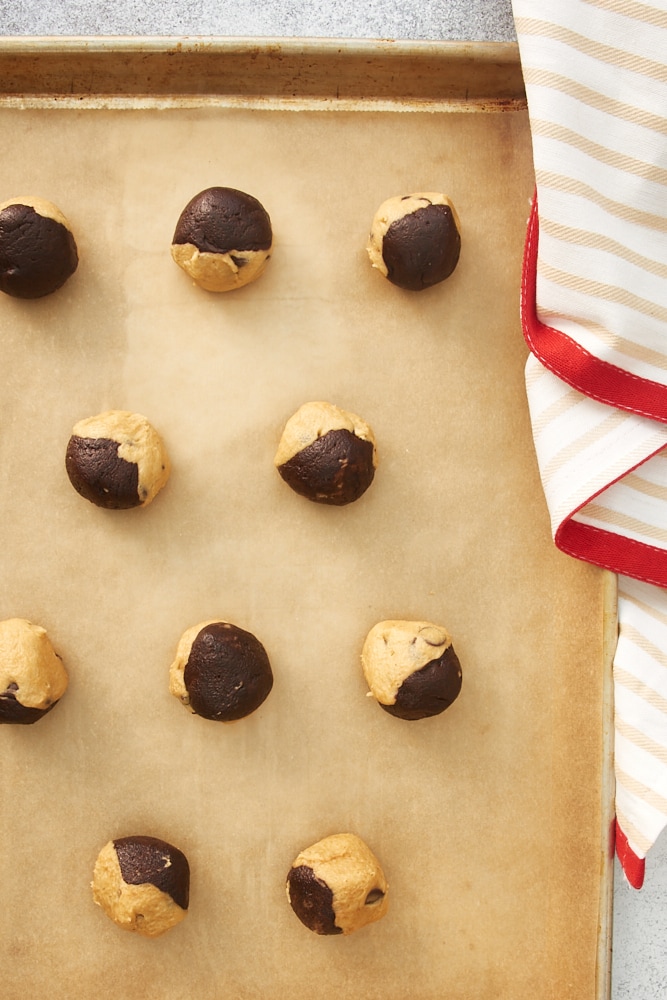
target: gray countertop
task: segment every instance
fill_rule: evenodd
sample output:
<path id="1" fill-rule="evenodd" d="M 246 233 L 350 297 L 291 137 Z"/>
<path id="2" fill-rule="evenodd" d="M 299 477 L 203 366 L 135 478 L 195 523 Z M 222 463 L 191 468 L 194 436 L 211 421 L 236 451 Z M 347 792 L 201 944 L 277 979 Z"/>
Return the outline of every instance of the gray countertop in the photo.
<path id="1" fill-rule="evenodd" d="M 187 4 L 180 0 L 19 0 L 0 0 L 0 34 L 5 35 L 89 35 L 100 34 L 123 35 L 204 35 L 330 37 L 478 40 L 515 40 L 510 0 L 368 0 L 363 4 L 342 0 L 271 0 L 262 4 L 254 0 L 190 0 Z"/>
<path id="2" fill-rule="evenodd" d="M 0 0 L 0 35 L 212 35 L 278 37 L 389 38 L 397 39 L 507 41 L 515 40 L 510 0 L 368 0 L 364 5 L 348 0 L 270 0 L 266 3 L 232 0 L 127 0 Z M 612 1000 L 657 1000 L 667 995 L 667 838 L 665 834 L 648 857 L 646 887 L 639 892 L 628 887 L 616 863 L 612 979 Z"/>

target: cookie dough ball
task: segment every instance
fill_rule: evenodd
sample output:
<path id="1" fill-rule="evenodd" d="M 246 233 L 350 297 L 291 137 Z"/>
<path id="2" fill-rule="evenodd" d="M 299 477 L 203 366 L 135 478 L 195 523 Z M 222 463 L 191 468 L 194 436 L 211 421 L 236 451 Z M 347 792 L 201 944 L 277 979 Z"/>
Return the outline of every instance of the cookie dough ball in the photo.
<path id="1" fill-rule="evenodd" d="M 167 482 L 170 471 L 170 463 L 161 438 L 144 416 L 127 411 L 113 410 L 79 421 L 74 427 L 66 451 L 66 470 L 73 487 L 81 496 L 100 507 L 110 509 L 125 509 L 148 505 Z"/>
<path id="2" fill-rule="evenodd" d="M 180 850 L 162 840 L 149 836 L 129 836 L 110 841 L 100 851 L 94 869 L 92 885 L 93 899 L 119 927 L 149 937 L 157 937 L 182 921 L 188 912 L 190 873 L 187 858 Z"/>
<path id="3" fill-rule="evenodd" d="M 404 621 L 391 620 L 380 622 L 371 629 L 366 638 L 361 655 L 363 672 L 372 695 L 386 712 L 403 719 L 416 720 L 438 715 L 452 704 L 460 692 L 462 683 L 462 671 L 449 634 L 443 627 L 424 621 Z"/>
<path id="4" fill-rule="evenodd" d="M 66 690 L 68 683 L 68 676 L 61 660 L 53 648 L 45 630 L 25 619 L 14 618 L 0 622 L 0 723 L 32 725 L 53 709 Z"/>
<path id="5" fill-rule="evenodd" d="M 301 852 L 293 863 L 287 877 L 287 895 L 291 906 L 297 916 L 306 927 L 320 935 L 348 934 L 382 918 L 388 910 L 387 882 L 379 862 L 365 843 L 354 834 L 346 833 L 329 836 Z"/>
<path id="6" fill-rule="evenodd" d="M 203 289 L 214 292 L 225 292 L 245 286 L 259 277 L 263 272 L 272 250 L 272 229 L 269 215 L 257 199 L 241 191 L 224 187 L 212 187 L 201 192 L 190 201 L 179 218 L 174 235 L 171 250 L 174 261 Z"/>
<path id="7" fill-rule="evenodd" d="M 343 410 L 332 404 L 318 401 L 304 404 L 286 423 L 274 461 L 281 477 L 296 493 L 314 502 L 338 506 L 346 505 L 360 498 L 372 483 L 377 465 L 376 441 L 371 428 L 356 414 Z"/>
<path id="8" fill-rule="evenodd" d="M 8 199 L 0 204 L 0 290 L 12 296 L 25 299 L 37 299 L 58 290 L 75 271 L 78 265 L 78 255 L 75 241 L 69 222 L 57 207 L 47 200 L 31 196 Z"/>
<path id="9" fill-rule="evenodd" d="M 428 192 L 390 198 L 381 205 L 374 216 L 367 250 L 373 267 L 378 269 L 390 282 L 404 289 L 417 291 L 425 289 L 443 281 L 451 275 L 458 263 L 461 244 L 459 219 L 451 202 L 444 194 Z"/>
<path id="10" fill-rule="evenodd" d="M 231 722 L 244 718 L 259 708 L 268 696 L 273 686 L 273 676 L 268 656 L 263 646 L 254 635 L 228 622 L 215 620 L 200 623 L 184 632 L 177 647 L 176 657 L 170 668 L 169 691 L 194 713 L 212 721 Z"/>

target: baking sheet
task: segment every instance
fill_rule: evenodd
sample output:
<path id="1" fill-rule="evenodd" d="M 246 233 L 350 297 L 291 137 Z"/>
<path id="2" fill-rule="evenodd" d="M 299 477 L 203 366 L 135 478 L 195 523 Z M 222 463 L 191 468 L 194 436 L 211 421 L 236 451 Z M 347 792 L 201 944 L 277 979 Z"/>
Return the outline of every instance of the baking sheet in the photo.
<path id="1" fill-rule="evenodd" d="M 80 269 L 62 290 L 44 301 L 0 301 L 3 386 L 0 404 L 1 617 L 25 616 L 47 628 L 70 673 L 70 690 L 54 711 L 34 727 L 2 727 L 3 997 L 174 998 L 503 998 L 604 995 L 608 901 L 610 577 L 554 550 L 533 454 L 523 383 L 524 347 L 517 314 L 521 251 L 533 180 L 526 112 L 494 96 L 482 106 L 459 101 L 443 113 L 310 102 L 297 111 L 221 99 L 196 107 L 145 101 L 133 109 L 63 106 L 63 98 L 31 107 L 1 108 L 3 198 L 31 192 L 52 199 L 70 219 L 80 250 Z M 259 198 L 271 215 L 277 244 L 269 269 L 257 284 L 224 297 L 203 293 L 172 263 L 168 249 L 178 214 L 191 196 L 214 183 L 242 188 Z M 174 465 L 169 486 L 146 510 L 102 512 L 75 495 L 64 473 L 64 450 L 74 422 L 110 407 L 142 411 L 163 435 Z M 308 399 L 325 399 L 359 413 L 375 429 L 380 457 L 376 481 L 361 501 L 342 509 L 317 507 L 291 493 L 271 465 L 284 421 Z M 432 619 L 450 629 L 464 672 L 463 693 L 445 715 L 418 723 L 396 721 L 367 699 L 358 657 L 366 632 L 378 620 L 391 617 Z M 249 629 L 265 644 L 274 668 L 275 688 L 260 711 L 231 727 L 190 716 L 168 693 L 168 669 L 182 630 L 216 615 Z M 380 857 L 390 884 L 391 908 L 385 920 L 348 938 L 318 938 L 300 924 L 285 902 L 284 875 L 300 849 L 331 832 L 358 833 Z M 93 905 L 89 885 L 96 853 L 109 838 L 134 833 L 157 835 L 185 850 L 192 868 L 191 912 L 180 926 L 154 942 L 121 932 Z M 462 219 L 463 247 L 459 268 L 445 284 L 418 295 L 395 289 L 369 268 L 364 248 L 373 211 L 388 196 L 417 189 L 446 191 Z"/>

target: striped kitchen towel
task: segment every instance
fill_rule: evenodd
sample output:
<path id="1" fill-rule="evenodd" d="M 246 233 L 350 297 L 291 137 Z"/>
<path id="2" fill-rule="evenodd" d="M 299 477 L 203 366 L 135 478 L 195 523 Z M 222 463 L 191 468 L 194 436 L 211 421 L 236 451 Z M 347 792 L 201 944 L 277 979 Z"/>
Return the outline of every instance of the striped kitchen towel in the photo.
<path id="1" fill-rule="evenodd" d="M 644 858 L 667 822 L 667 0 L 512 0 L 528 102 L 537 188 L 527 232 L 521 302 L 523 330 L 531 353 L 526 369 L 526 382 L 535 446 L 556 545 L 573 556 L 607 568 L 619 574 L 619 636 L 614 661 L 616 804 L 616 849 L 628 881 L 638 889 L 644 878 Z"/>

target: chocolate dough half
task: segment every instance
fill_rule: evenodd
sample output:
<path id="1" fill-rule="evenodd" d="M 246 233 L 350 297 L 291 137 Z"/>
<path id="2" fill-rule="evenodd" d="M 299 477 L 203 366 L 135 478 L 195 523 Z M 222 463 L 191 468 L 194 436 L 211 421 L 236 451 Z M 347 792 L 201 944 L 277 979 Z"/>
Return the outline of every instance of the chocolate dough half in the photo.
<path id="1" fill-rule="evenodd" d="M 31 197 L 23 197 L 9 200 L 0 204 L 0 290 L 11 296 L 26 299 L 36 299 L 50 294 L 61 288 L 78 267 L 78 251 L 69 223 L 56 206 L 44 199 Z"/>
<path id="2" fill-rule="evenodd" d="M 263 645 L 253 634 L 231 623 L 220 621 L 202 622 L 186 631 L 179 642 L 175 659 L 170 668 L 170 692 L 195 714 L 212 721 L 229 723 L 245 717 L 256 711 L 267 698 L 273 686 L 273 676 L 269 658 Z"/>
<path id="3" fill-rule="evenodd" d="M 439 193 L 427 192 L 390 198 L 380 206 L 373 219 L 367 250 L 372 264 L 392 283 L 406 290 L 420 291 L 443 282 L 452 274 L 458 264 L 461 247 L 460 225 L 453 205 L 447 197 Z"/>

